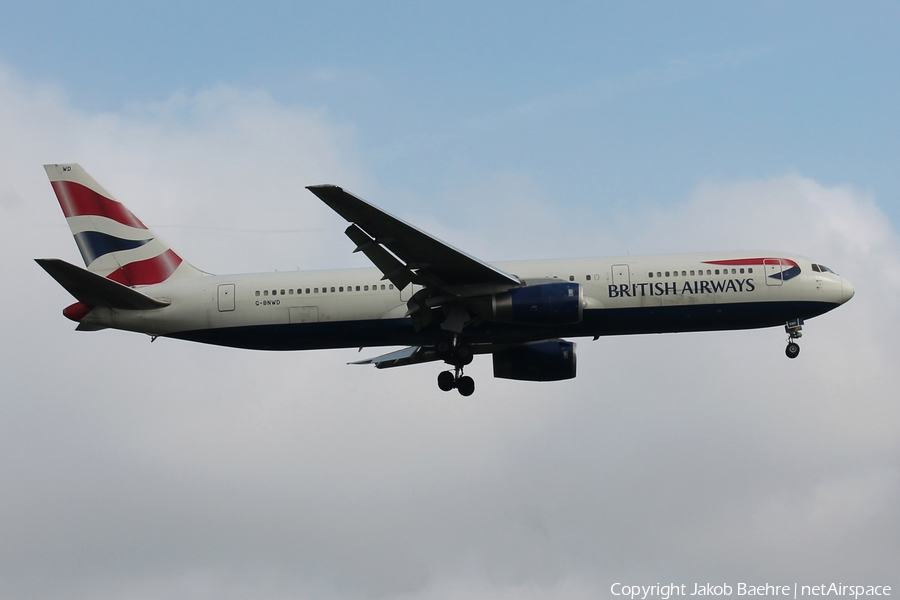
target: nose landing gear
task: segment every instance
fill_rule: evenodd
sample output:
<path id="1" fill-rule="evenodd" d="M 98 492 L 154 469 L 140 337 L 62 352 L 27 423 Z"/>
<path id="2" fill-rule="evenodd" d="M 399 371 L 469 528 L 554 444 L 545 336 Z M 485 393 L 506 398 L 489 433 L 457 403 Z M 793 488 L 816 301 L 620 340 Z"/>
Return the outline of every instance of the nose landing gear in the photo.
<path id="1" fill-rule="evenodd" d="M 788 342 L 785 353 L 788 358 L 794 359 L 800 354 L 800 346 L 794 341 L 803 336 L 801 331 L 804 323 L 803 319 L 797 318 L 787 322 L 785 326 L 785 330 L 788 335 Z"/>

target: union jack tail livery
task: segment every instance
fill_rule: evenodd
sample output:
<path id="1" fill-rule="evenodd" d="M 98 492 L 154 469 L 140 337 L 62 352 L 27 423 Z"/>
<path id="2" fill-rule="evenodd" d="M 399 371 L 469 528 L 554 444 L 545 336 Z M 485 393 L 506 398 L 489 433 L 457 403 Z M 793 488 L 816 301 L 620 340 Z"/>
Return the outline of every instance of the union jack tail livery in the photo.
<path id="1" fill-rule="evenodd" d="M 77 164 L 51 164 L 44 167 L 88 270 L 129 287 L 159 284 L 170 279 L 203 276 L 201 272 L 185 261 L 161 238 L 144 224 Z"/>

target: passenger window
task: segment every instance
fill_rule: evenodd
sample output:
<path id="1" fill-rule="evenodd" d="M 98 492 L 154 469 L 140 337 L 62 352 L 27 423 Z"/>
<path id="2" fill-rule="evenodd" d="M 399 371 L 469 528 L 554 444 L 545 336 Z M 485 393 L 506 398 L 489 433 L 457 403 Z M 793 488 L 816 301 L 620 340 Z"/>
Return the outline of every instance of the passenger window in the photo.
<path id="1" fill-rule="evenodd" d="M 745 270 L 744 268 L 740 268 L 739 271 L 742 274 L 744 274 Z"/>
<path id="2" fill-rule="evenodd" d="M 285 295 L 285 289 L 281 289 L 280 291 L 280 295 Z"/>
<path id="3" fill-rule="evenodd" d="M 715 275 L 719 275 L 720 274 L 720 270 L 719 269 L 715 269 Z"/>
<path id="4" fill-rule="evenodd" d="M 661 275 L 662 277 L 661 272 L 657 272 L 656 275 L 657 277 L 661 277 Z"/>
<path id="5" fill-rule="evenodd" d="M 310 288 L 306 288 L 305 291 L 306 294 L 309 294 L 310 292 Z"/>
<path id="6" fill-rule="evenodd" d="M 691 270 L 690 273 L 691 276 L 694 276 L 695 275 L 695 271 L 693 270 Z"/>
<path id="7" fill-rule="evenodd" d="M 269 295 L 269 291 L 267 290 L 264 291 L 264 296 L 268 296 Z"/>
<path id="8" fill-rule="evenodd" d="M 255 293 L 255 296 L 260 296 L 260 292 L 258 289 Z"/>
<path id="9" fill-rule="evenodd" d="M 590 275 L 586 275 L 586 281 L 590 281 L 591 280 L 591 276 Z"/>
<path id="10" fill-rule="evenodd" d="M 344 290 L 343 286 L 340 286 L 339 288 L 339 292 L 343 292 Z"/>
<path id="11" fill-rule="evenodd" d="M 653 278 L 653 272 L 649 272 L 649 275 L 648 273 L 649 278 Z"/>
<path id="12" fill-rule="evenodd" d="M 364 286 L 364 291 L 369 291 L 369 286 L 367 285 Z"/>
<path id="13" fill-rule="evenodd" d="M 383 284 L 381 284 L 381 290 L 385 290 L 385 285 Z"/>
<path id="14" fill-rule="evenodd" d="M 734 268 L 732 268 L 731 271 L 732 274 L 736 274 L 736 269 Z"/>
<path id="15" fill-rule="evenodd" d="M 572 275 L 569 276 L 569 281 L 574 281 L 574 276 Z"/>
<path id="16" fill-rule="evenodd" d="M 670 276 L 670 272 L 668 271 L 666 271 L 665 274 L 666 277 L 669 277 Z"/>
<path id="17" fill-rule="evenodd" d="M 752 267 L 749 267 L 748 269 L 748 273 L 753 273 L 753 271 Z"/>
<path id="18" fill-rule="evenodd" d="M 335 292 L 335 288 L 332 286 L 330 289 L 331 293 L 334 293 Z"/>
<path id="19" fill-rule="evenodd" d="M 314 288 L 314 293 L 318 294 L 319 292 L 319 288 Z"/>
<path id="20" fill-rule="evenodd" d="M 682 271 L 681 274 L 682 276 L 686 276 L 686 271 Z"/>
<path id="21" fill-rule="evenodd" d="M 389 289 L 392 289 L 390 290 L 394 289 L 394 288 L 393 284 L 389 284 Z"/>
<path id="22" fill-rule="evenodd" d="M 360 286 L 357 285 L 355 289 L 355 291 L 360 291 Z"/>
<path id="23" fill-rule="evenodd" d="M 292 287 L 291 289 L 288 290 L 288 294 L 291 295 L 293 295 L 294 291 Z"/>

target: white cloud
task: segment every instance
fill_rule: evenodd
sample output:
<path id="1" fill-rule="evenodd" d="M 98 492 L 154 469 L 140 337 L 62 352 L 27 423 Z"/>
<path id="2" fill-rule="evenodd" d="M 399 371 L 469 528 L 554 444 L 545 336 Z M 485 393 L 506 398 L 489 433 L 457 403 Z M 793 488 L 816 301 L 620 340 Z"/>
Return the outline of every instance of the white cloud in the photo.
<path id="1" fill-rule="evenodd" d="M 845 307 L 808 323 L 801 358 L 789 362 L 782 354 L 783 334 L 776 330 L 581 340 L 579 379 L 552 385 L 491 380 L 489 361 L 478 360 L 470 367 L 480 389 L 470 400 L 436 391 L 434 365 L 384 371 L 346 366 L 353 350 L 280 354 L 245 352 L 113 332 L 78 334 L 58 312 L 70 299 L 30 259 L 39 255 L 76 259 L 75 248 L 39 165 L 52 161 L 78 161 L 149 223 L 221 229 L 157 228 L 198 266 L 214 271 L 349 265 L 342 222 L 307 195 L 302 186 L 332 180 L 364 195 L 376 188 L 357 152 L 352 126 L 334 123 L 324 111 L 280 105 L 265 94 L 222 87 L 115 114 L 91 115 L 72 110 L 60 90 L 30 84 L 0 69 L 0 247 L 7 259 L 0 355 L 0 481 L 0 597 L 259 597 L 603 597 L 613 581 L 699 580 L 705 577 L 871 578 L 872 584 L 896 582 L 898 503 L 897 313 L 892 307 L 900 287 L 898 239 L 870 196 L 849 187 L 830 188 L 795 174 L 763 181 L 703 183 L 687 201 L 644 214 L 603 215 L 600 207 L 582 206 L 578 220 L 553 209 L 553 195 L 524 175 L 503 175 L 446 196 L 484 205 L 483 220 L 461 228 L 437 212 L 414 221 L 474 254 L 543 251 L 627 246 L 636 253 L 767 247 L 809 254 L 851 279 L 858 295 Z M 242 230 L 294 229 L 310 232 L 259 236 Z"/>

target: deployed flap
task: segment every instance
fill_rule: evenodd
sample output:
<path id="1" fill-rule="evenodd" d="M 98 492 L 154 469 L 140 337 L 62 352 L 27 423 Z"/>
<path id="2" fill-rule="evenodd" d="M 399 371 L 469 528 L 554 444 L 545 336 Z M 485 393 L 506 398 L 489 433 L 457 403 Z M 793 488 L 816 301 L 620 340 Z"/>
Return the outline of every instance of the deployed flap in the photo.
<path id="1" fill-rule="evenodd" d="M 439 355 L 434 346 L 412 346 L 386 354 L 371 358 L 352 362 L 347 364 L 360 365 L 373 364 L 379 369 L 423 363 L 446 359 L 446 355 Z M 488 354 L 510 347 L 510 345 L 486 344 L 476 344 L 471 347 L 472 353 L 477 355 Z"/>
<path id="2" fill-rule="evenodd" d="M 169 302 L 154 299 L 117 282 L 68 263 L 59 259 L 35 259 L 38 264 L 72 295 L 78 300 L 88 306 L 124 309 L 131 310 L 147 310 L 161 308 L 167 306 Z"/>
<path id="3" fill-rule="evenodd" d="M 373 364 L 379 369 L 434 361 L 440 359 L 432 349 L 416 346 L 405 348 L 397 351 L 364 360 L 352 362 L 348 364 Z"/>
<path id="4" fill-rule="evenodd" d="M 358 243 L 359 248 L 380 268 L 386 277 L 393 280 L 394 274 L 385 272 L 385 268 L 403 266 L 409 275 L 397 276 L 403 282 L 413 281 L 431 284 L 440 288 L 473 285 L 503 286 L 508 287 L 521 285 L 520 279 L 461 251 L 414 227 L 334 185 L 316 185 L 307 188 L 341 216 L 358 227 L 348 229 L 347 234 Z M 377 254 L 360 243 L 360 232 L 365 232 L 373 245 L 381 245 L 402 261 L 394 265 L 387 254 Z"/>

